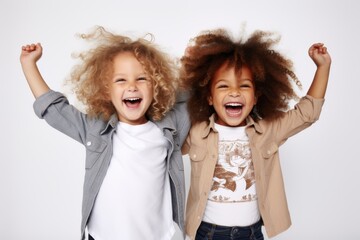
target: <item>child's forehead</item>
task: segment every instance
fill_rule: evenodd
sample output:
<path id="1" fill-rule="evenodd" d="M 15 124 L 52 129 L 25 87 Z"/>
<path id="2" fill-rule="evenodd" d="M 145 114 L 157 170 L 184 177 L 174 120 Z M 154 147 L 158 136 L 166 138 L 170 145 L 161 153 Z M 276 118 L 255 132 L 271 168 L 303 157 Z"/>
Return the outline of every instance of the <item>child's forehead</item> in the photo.
<path id="1" fill-rule="evenodd" d="M 226 72 L 231 72 L 235 73 L 235 75 L 239 77 L 240 76 L 244 74 L 249 75 L 253 75 L 251 68 L 246 64 L 244 63 L 238 64 L 227 61 L 228 62 L 224 62 L 215 72 L 215 75 Z"/>
<path id="2" fill-rule="evenodd" d="M 240 83 L 245 81 L 249 81 L 253 82 L 254 85 L 255 83 L 255 79 L 254 81 L 253 75 L 250 68 L 246 65 L 237 68 L 235 65 L 224 64 L 219 68 L 217 70 L 211 78 L 208 83 L 208 87 L 211 87 L 221 82 L 234 82 Z"/>
<path id="3" fill-rule="evenodd" d="M 112 75 L 121 74 L 139 73 L 144 74 L 146 73 L 146 68 L 142 62 L 141 60 L 137 59 L 135 55 L 133 53 L 129 52 L 121 52 L 114 57 L 112 61 L 112 68 L 108 70 L 112 71 Z"/>
<path id="4" fill-rule="evenodd" d="M 134 55 L 136 54 L 130 51 L 121 51 L 123 52 L 119 52 L 113 57 L 112 61 L 114 66 L 117 64 L 122 63 L 133 63 L 138 64 L 142 66 L 144 66 L 143 62 L 141 58 L 141 57 Z"/>
<path id="5" fill-rule="evenodd" d="M 131 50 L 128 50 L 124 51 L 120 51 L 115 54 L 114 59 L 119 58 L 133 58 L 137 59 L 137 58 L 134 53 L 135 52 L 129 51 Z"/>

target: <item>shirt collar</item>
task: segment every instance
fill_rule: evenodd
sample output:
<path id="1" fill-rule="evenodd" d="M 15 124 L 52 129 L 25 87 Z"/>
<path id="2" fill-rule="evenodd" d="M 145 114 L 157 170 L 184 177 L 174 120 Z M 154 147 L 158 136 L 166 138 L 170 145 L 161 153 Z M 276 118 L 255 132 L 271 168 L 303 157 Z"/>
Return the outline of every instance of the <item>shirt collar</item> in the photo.
<path id="1" fill-rule="evenodd" d="M 165 117 L 159 121 L 152 121 L 151 119 L 149 120 L 153 122 L 161 129 L 168 129 L 174 134 L 176 134 L 176 128 L 173 121 L 170 120 L 172 119 Z M 102 134 L 106 133 L 109 128 L 114 129 L 116 128 L 118 122 L 118 118 L 116 114 L 111 115 L 111 116 L 103 130 L 99 133 Z"/>
<path id="2" fill-rule="evenodd" d="M 215 128 L 215 113 L 209 117 L 209 124 L 206 125 L 202 135 L 202 138 L 206 138 L 210 133 L 211 131 L 216 132 L 218 131 Z M 255 131 L 256 131 L 259 133 L 263 133 L 263 132 L 262 128 L 258 122 L 255 122 L 253 118 L 249 115 L 246 119 L 247 124 L 246 125 L 247 128 L 252 127 L 254 127 Z"/>

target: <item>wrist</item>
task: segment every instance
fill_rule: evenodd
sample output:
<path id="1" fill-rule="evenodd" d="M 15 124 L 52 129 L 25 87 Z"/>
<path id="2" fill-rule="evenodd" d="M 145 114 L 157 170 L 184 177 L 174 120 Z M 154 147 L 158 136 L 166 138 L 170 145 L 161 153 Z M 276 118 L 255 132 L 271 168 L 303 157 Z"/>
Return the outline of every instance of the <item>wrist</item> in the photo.
<path id="1" fill-rule="evenodd" d="M 34 60 L 23 60 L 25 61 L 21 61 L 21 66 L 22 64 L 23 68 L 30 68 L 37 67 L 36 61 Z"/>
<path id="2" fill-rule="evenodd" d="M 327 63 L 325 64 L 317 65 L 317 70 L 324 71 L 329 71 L 331 64 L 332 63 Z"/>

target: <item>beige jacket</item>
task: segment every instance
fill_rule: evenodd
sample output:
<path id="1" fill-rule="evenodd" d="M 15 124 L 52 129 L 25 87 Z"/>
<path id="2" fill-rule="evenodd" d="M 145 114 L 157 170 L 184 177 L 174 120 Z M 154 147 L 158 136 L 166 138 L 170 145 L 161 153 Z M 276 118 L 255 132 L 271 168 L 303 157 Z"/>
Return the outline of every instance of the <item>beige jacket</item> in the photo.
<path id="1" fill-rule="evenodd" d="M 308 127 L 318 119 L 325 99 L 314 99 L 310 95 L 302 98 L 296 106 L 282 117 L 274 121 L 261 120 L 256 123 L 250 116 L 247 120 L 247 126 L 246 131 L 249 138 L 255 172 L 257 194 L 260 213 L 268 236 L 272 237 L 284 231 L 290 227 L 291 221 L 286 198 L 282 174 L 280 165 L 278 149 L 288 138 Z M 187 201 L 185 226 L 186 224 L 186 233 L 191 239 L 195 238 L 196 232 L 202 220 L 208 196 L 212 183 L 215 165 L 218 157 L 218 133 L 214 127 L 214 115 L 210 117 L 210 123 L 204 122 L 193 126 L 182 149 L 184 154 L 188 153 L 191 161 L 191 183 Z"/>

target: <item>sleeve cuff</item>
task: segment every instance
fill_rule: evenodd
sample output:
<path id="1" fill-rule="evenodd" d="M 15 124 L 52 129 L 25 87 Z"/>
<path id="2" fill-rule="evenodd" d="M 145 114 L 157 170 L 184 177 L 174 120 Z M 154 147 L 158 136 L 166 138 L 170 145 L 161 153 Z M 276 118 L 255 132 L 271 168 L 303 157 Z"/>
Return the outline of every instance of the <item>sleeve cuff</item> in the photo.
<path id="1" fill-rule="evenodd" d="M 53 91 L 54 90 L 50 90 L 42 95 L 36 99 L 33 105 L 34 110 L 36 115 L 41 119 L 42 119 L 48 107 L 59 99 L 65 98 L 65 97 L 62 93 Z"/>

